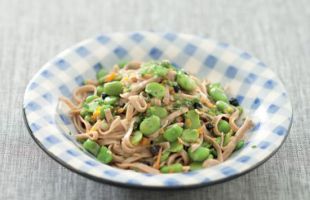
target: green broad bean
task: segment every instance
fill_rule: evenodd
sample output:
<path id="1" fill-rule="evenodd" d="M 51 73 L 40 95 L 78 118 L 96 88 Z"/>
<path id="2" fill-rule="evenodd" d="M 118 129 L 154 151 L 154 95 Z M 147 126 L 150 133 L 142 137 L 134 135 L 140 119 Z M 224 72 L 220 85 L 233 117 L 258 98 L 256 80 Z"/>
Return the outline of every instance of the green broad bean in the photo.
<path id="1" fill-rule="evenodd" d="M 174 173 L 181 172 L 183 171 L 183 167 L 182 164 L 178 163 L 171 165 L 167 165 L 160 168 L 160 171 L 163 173 Z"/>
<path id="2" fill-rule="evenodd" d="M 104 90 L 104 87 L 100 85 L 98 86 L 97 86 L 96 90 L 97 88 L 97 96 L 101 96 Z"/>
<path id="3" fill-rule="evenodd" d="M 207 159 L 214 159 L 214 158 L 213 154 L 210 154 Z"/>
<path id="4" fill-rule="evenodd" d="M 152 116 L 145 118 L 140 124 L 139 129 L 143 134 L 143 135 L 147 136 L 152 134 L 157 131 L 160 127 L 160 118 L 158 116 L 152 115 Z"/>
<path id="5" fill-rule="evenodd" d="M 119 101 L 119 97 L 113 96 L 109 96 L 107 97 L 103 100 L 104 104 L 113 105 L 117 102 Z"/>
<path id="6" fill-rule="evenodd" d="M 210 90 L 213 88 L 217 88 L 222 90 L 223 91 L 224 91 L 220 83 L 216 82 L 218 83 L 212 83 L 207 86 L 207 92 L 210 93 Z"/>
<path id="7" fill-rule="evenodd" d="M 166 93 L 165 87 L 162 85 L 158 83 L 154 82 L 147 84 L 145 89 L 145 93 L 146 92 L 151 95 L 155 97 L 160 99 L 164 97 Z"/>
<path id="8" fill-rule="evenodd" d="M 153 115 L 155 115 L 162 119 L 166 117 L 167 117 L 168 113 L 166 109 L 164 107 L 154 106 L 150 106 L 152 107 L 148 108 L 147 113 L 148 116 Z"/>
<path id="9" fill-rule="evenodd" d="M 92 124 L 93 122 L 91 115 L 86 115 L 84 118 L 84 120 Z"/>
<path id="10" fill-rule="evenodd" d="M 170 152 L 168 151 L 164 151 L 161 156 L 160 162 L 161 161 L 162 162 L 167 160 L 169 158 Z"/>
<path id="11" fill-rule="evenodd" d="M 229 131 L 226 135 L 225 133 L 224 139 L 223 146 L 226 146 L 229 142 L 231 138 L 232 134 L 232 131 Z"/>
<path id="12" fill-rule="evenodd" d="M 127 61 L 122 61 L 118 63 L 119 68 L 121 68 L 121 69 L 125 67 L 128 63 Z"/>
<path id="13" fill-rule="evenodd" d="M 166 129 L 166 130 L 163 135 L 163 136 L 167 141 L 172 142 L 176 141 L 178 137 L 180 137 L 182 134 L 183 128 L 176 124 L 173 125 Z"/>
<path id="14" fill-rule="evenodd" d="M 188 111 L 185 115 L 185 127 L 191 129 L 196 129 L 200 127 L 201 126 L 200 123 L 200 119 L 198 114 L 195 110 L 192 110 Z"/>
<path id="15" fill-rule="evenodd" d="M 86 104 L 87 103 L 89 103 L 93 101 L 95 99 L 99 97 L 95 95 L 91 95 L 89 96 L 85 99 Z"/>
<path id="16" fill-rule="evenodd" d="M 105 115 L 105 111 L 112 108 L 112 106 L 108 105 L 103 105 L 100 109 L 100 119 L 104 119 Z"/>
<path id="17" fill-rule="evenodd" d="M 96 156 L 97 156 L 98 152 L 100 148 L 99 144 L 96 143 L 96 142 L 89 139 L 87 139 L 83 144 L 83 146 L 85 149 L 86 150 L 92 154 Z"/>
<path id="18" fill-rule="evenodd" d="M 187 75 L 182 72 L 179 72 L 177 75 L 176 80 L 179 86 L 183 89 L 187 91 L 191 91 L 195 89 L 197 86 L 194 80 L 192 79 Z"/>
<path id="19" fill-rule="evenodd" d="M 147 64 L 143 64 L 141 69 L 140 72 L 142 76 L 146 75 L 148 74 L 157 76 L 162 77 L 166 76 L 167 72 L 168 74 L 168 69 L 156 63 L 151 63 Z"/>
<path id="20" fill-rule="evenodd" d="M 97 156 L 97 159 L 101 162 L 106 164 L 110 163 L 113 159 L 113 156 L 111 151 L 105 146 L 101 146 L 101 147 Z"/>
<path id="21" fill-rule="evenodd" d="M 238 141 L 236 145 L 235 150 L 236 151 L 240 149 L 244 146 L 245 142 L 244 140 L 239 140 L 241 141 Z"/>
<path id="22" fill-rule="evenodd" d="M 210 152 L 214 157 L 217 157 L 217 151 L 213 148 L 212 149 L 211 147 Z"/>
<path id="23" fill-rule="evenodd" d="M 89 109 L 87 109 L 83 107 L 82 108 L 80 111 L 80 115 L 83 117 L 81 118 L 85 118 L 86 115 L 90 114 L 88 110 Z"/>
<path id="24" fill-rule="evenodd" d="M 228 98 L 224 92 L 224 91 L 218 88 L 212 88 L 209 93 L 210 97 L 216 102 L 220 100 L 226 102 L 228 102 Z"/>
<path id="25" fill-rule="evenodd" d="M 202 147 L 198 147 L 195 151 L 191 151 L 191 147 L 188 151 L 189 156 L 191 159 L 192 160 L 197 162 L 201 162 L 207 159 L 210 153 L 210 150 L 208 148 Z"/>
<path id="26" fill-rule="evenodd" d="M 243 111 L 243 108 L 240 106 L 238 106 L 237 109 L 239 109 L 239 116 L 242 115 Z"/>
<path id="27" fill-rule="evenodd" d="M 210 148 L 211 148 L 212 145 L 211 144 L 207 142 L 203 142 L 201 146 L 203 147 Z"/>
<path id="28" fill-rule="evenodd" d="M 96 75 L 97 80 L 101 79 L 102 78 L 108 74 L 108 71 L 104 69 L 101 69 Z"/>
<path id="29" fill-rule="evenodd" d="M 181 152 L 183 149 L 183 144 L 182 144 L 177 141 L 173 142 L 170 144 L 170 146 L 169 151 L 174 153 L 179 152 Z"/>
<path id="30" fill-rule="evenodd" d="M 121 82 L 119 81 L 111 81 L 113 82 L 109 82 L 105 84 L 104 85 L 104 93 L 105 93 L 110 96 L 117 96 L 122 93 L 123 89 L 123 86 Z"/>
<path id="31" fill-rule="evenodd" d="M 216 102 L 216 108 L 223 113 L 230 114 L 234 112 L 234 108 L 227 103 L 223 101 L 220 100 Z"/>
<path id="32" fill-rule="evenodd" d="M 143 138 L 143 134 L 139 131 L 135 131 L 132 136 L 131 135 L 130 142 L 134 145 L 138 145 L 142 139 Z"/>
<path id="33" fill-rule="evenodd" d="M 101 129 L 104 130 L 108 130 L 109 126 L 104 120 L 101 124 Z"/>
<path id="34" fill-rule="evenodd" d="M 196 142 L 199 136 L 199 131 L 198 133 L 197 129 L 185 129 L 182 134 L 181 139 L 186 142 L 190 143 L 192 142 Z"/>
<path id="35" fill-rule="evenodd" d="M 203 162 L 192 162 L 190 165 L 190 171 L 198 170 L 203 168 L 202 163 Z"/>
<path id="36" fill-rule="evenodd" d="M 220 144 L 221 142 L 221 137 L 216 137 L 218 138 L 215 138 L 216 143 Z"/>
<path id="37" fill-rule="evenodd" d="M 231 130 L 231 128 L 228 122 L 224 120 L 220 120 L 218 124 L 218 130 L 221 132 L 226 134 L 227 133 Z"/>

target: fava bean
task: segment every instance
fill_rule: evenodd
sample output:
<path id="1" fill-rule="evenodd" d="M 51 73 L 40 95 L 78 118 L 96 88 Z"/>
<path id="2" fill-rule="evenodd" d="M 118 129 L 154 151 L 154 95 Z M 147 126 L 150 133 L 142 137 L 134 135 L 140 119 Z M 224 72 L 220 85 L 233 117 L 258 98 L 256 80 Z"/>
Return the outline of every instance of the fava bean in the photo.
<path id="1" fill-rule="evenodd" d="M 183 144 L 182 144 L 177 141 L 173 142 L 172 142 L 170 146 L 169 151 L 172 152 L 176 153 L 177 152 L 181 152 L 183 149 Z"/>
<path id="2" fill-rule="evenodd" d="M 147 136 L 152 134 L 157 131 L 160 127 L 160 118 L 158 116 L 152 115 L 152 116 L 145 118 L 141 123 L 139 127 L 140 131 L 145 135 Z"/>
<path id="3" fill-rule="evenodd" d="M 104 90 L 103 86 L 99 85 L 98 87 L 97 85 L 97 96 L 101 96 Z"/>
<path id="4" fill-rule="evenodd" d="M 80 111 L 80 114 L 84 119 L 86 115 L 90 114 L 88 110 L 89 109 L 87 109 L 83 107 Z"/>
<path id="5" fill-rule="evenodd" d="M 143 134 L 139 131 L 135 131 L 132 136 L 131 135 L 130 142 L 134 145 L 135 145 L 139 144 L 143 137 Z"/>
<path id="6" fill-rule="evenodd" d="M 220 120 L 218 124 L 218 130 L 221 132 L 225 133 L 225 134 L 229 132 L 231 129 L 231 128 L 228 122 L 224 120 Z"/>
<path id="7" fill-rule="evenodd" d="M 177 138 L 181 136 L 183 129 L 183 128 L 176 124 L 173 125 L 168 128 L 167 129 L 164 133 L 163 135 L 166 140 L 170 142 L 173 142 L 177 140 Z"/>
<path id="8" fill-rule="evenodd" d="M 197 141 L 198 137 L 199 137 L 199 133 L 198 133 L 197 129 L 185 129 L 182 134 L 181 139 L 186 142 L 190 142 L 189 143 Z"/>
<path id="9" fill-rule="evenodd" d="M 100 148 L 100 147 L 96 142 L 89 139 L 87 139 L 83 144 L 83 146 L 87 151 L 96 156 L 97 155 Z"/>
<path id="10" fill-rule="evenodd" d="M 97 156 L 97 159 L 101 162 L 106 164 L 110 163 L 113 159 L 112 152 L 105 146 L 101 146 L 101 147 Z"/>
<path id="11" fill-rule="evenodd" d="M 222 90 L 223 91 L 224 91 L 220 83 L 212 83 L 208 85 L 207 88 L 207 92 L 210 93 L 210 90 L 213 88 L 217 88 Z"/>
<path id="12" fill-rule="evenodd" d="M 109 105 L 103 105 L 100 109 L 100 119 L 104 119 L 106 110 L 110 109 L 113 107 Z"/>
<path id="13" fill-rule="evenodd" d="M 239 140 L 241 141 L 238 141 L 236 145 L 235 150 L 236 151 L 240 149 L 244 146 L 245 143 L 244 140 Z"/>
<path id="14" fill-rule="evenodd" d="M 168 151 L 164 151 L 161 156 L 161 157 L 160 161 L 162 162 L 167 160 L 170 154 L 170 152 Z"/>
<path id="15" fill-rule="evenodd" d="M 185 115 L 185 126 L 186 128 L 195 129 L 199 128 L 201 126 L 200 123 L 200 119 L 198 114 L 195 110 L 192 110 L 188 111 Z"/>
<path id="16" fill-rule="evenodd" d="M 203 167 L 201 162 L 192 162 L 190 165 L 190 170 L 192 171 L 202 169 Z"/>
<path id="17" fill-rule="evenodd" d="M 181 172 L 183 171 L 183 167 L 180 163 L 176 163 L 176 164 L 164 166 L 160 168 L 160 171 L 163 173 L 172 173 Z"/>
<path id="18" fill-rule="evenodd" d="M 121 82 L 117 81 L 111 81 L 113 82 L 109 82 L 105 84 L 104 85 L 104 93 L 106 93 L 108 95 L 113 96 L 117 96 L 122 93 L 123 89 L 123 86 Z"/>
<path id="19" fill-rule="evenodd" d="M 224 113 L 229 114 L 233 113 L 234 111 L 233 107 L 231 106 L 227 103 L 223 101 L 220 100 L 216 102 L 216 106 L 218 110 Z"/>
<path id="20" fill-rule="evenodd" d="M 195 89 L 197 85 L 196 84 L 194 80 L 192 79 L 187 75 L 182 72 L 179 72 L 177 75 L 176 80 L 180 87 L 185 90 L 187 91 L 191 91 Z"/>
<path id="21" fill-rule="evenodd" d="M 210 97 L 216 102 L 220 100 L 226 102 L 228 102 L 228 98 L 224 92 L 224 91 L 218 88 L 212 88 L 209 93 Z"/>
<path id="22" fill-rule="evenodd" d="M 195 151 L 191 151 L 191 147 L 188 152 L 190 158 L 194 161 L 201 162 L 207 159 L 210 153 L 210 150 L 208 148 L 202 147 L 198 147 Z"/>
<path id="23" fill-rule="evenodd" d="M 109 96 L 107 97 L 103 100 L 104 104 L 113 105 L 119 100 L 119 97 L 113 96 Z"/>
<path id="24" fill-rule="evenodd" d="M 107 75 L 108 74 L 107 70 L 103 69 L 101 69 L 96 75 L 97 80 L 98 80 Z"/>
<path id="25" fill-rule="evenodd" d="M 95 95 L 91 95 L 89 96 L 85 99 L 86 104 L 87 103 L 89 103 L 93 101 L 95 99 L 99 97 Z"/>
<path id="26" fill-rule="evenodd" d="M 226 135 L 225 133 L 223 145 L 226 146 L 229 142 L 232 135 L 232 131 L 229 131 Z"/>
<path id="27" fill-rule="evenodd" d="M 147 84 L 145 90 L 147 93 L 155 97 L 160 99 L 164 97 L 166 92 L 165 87 L 162 85 L 158 83 L 154 82 Z"/>
<path id="28" fill-rule="evenodd" d="M 168 113 L 166 109 L 163 107 L 155 106 L 151 106 L 153 107 L 148 108 L 147 113 L 147 115 L 155 115 L 161 118 L 162 119 L 166 117 L 167 117 Z"/>

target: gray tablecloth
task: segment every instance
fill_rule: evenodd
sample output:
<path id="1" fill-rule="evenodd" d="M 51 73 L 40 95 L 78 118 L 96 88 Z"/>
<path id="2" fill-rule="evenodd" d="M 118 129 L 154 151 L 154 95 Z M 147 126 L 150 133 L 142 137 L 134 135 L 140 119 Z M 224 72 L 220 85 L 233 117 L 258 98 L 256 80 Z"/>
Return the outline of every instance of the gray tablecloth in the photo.
<path id="1" fill-rule="evenodd" d="M 310 0 L 254 0 L 250 1 L 238 0 L 229 1 L 179 0 L 159 0 L 155 1 L 137 0 L 125 1 L 113 0 L 60 0 L 56 1 L 30 0 L 25 1 L 11 0 L 0 0 L 0 123 L 0 199 L 108 199 L 248 199 L 310 199 L 310 155 L 310 122 L 310 111 Z M 194 190 L 165 192 L 155 191 L 131 190 L 98 183 L 82 177 L 66 169 L 47 156 L 34 142 L 28 133 L 22 117 L 22 102 L 26 84 L 45 62 L 64 49 L 85 38 L 93 36 L 101 32 L 130 31 L 132 30 L 148 30 L 181 32 L 207 35 L 218 40 L 230 43 L 252 53 L 270 65 L 285 83 L 291 98 L 294 109 L 294 123 L 289 137 L 278 153 L 262 166 L 243 176 L 225 183 Z"/>

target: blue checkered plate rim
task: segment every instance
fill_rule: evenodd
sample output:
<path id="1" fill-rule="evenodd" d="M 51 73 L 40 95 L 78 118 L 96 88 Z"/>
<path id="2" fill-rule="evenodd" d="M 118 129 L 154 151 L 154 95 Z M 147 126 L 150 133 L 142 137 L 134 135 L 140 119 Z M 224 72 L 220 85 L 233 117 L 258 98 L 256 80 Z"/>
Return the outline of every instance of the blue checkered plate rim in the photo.
<path id="1" fill-rule="evenodd" d="M 188 188 L 210 185 L 228 180 L 241 175 L 255 168 L 267 160 L 278 150 L 285 140 L 289 132 L 292 121 L 292 107 L 285 88 L 275 73 L 262 62 L 248 53 L 225 43 L 220 43 L 208 38 L 186 34 L 172 33 L 159 33 L 143 31 L 139 32 L 102 34 L 84 41 L 64 51 L 45 64 L 41 69 L 30 81 L 25 92 L 23 106 L 25 121 L 34 140 L 45 152 L 65 167 L 84 176 L 98 181 L 126 187 L 165 189 Z M 56 111 L 59 96 L 71 97 L 73 89 L 79 86 L 87 79 L 93 79 L 97 71 L 102 67 L 107 69 L 122 60 L 137 60 L 144 61 L 168 59 L 178 68 L 183 68 L 187 71 L 201 78 L 207 78 L 211 81 L 217 81 L 227 86 L 230 95 L 236 97 L 255 124 L 254 128 L 247 134 L 246 145 L 242 150 L 236 152 L 226 161 L 214 167 L 186 173 L 151 175 L 128 170 L 119 169 L 100 163 L 93 157 L 82 150 L 79 145 L 68 133 L 75 131 L 69 117 Z"/>

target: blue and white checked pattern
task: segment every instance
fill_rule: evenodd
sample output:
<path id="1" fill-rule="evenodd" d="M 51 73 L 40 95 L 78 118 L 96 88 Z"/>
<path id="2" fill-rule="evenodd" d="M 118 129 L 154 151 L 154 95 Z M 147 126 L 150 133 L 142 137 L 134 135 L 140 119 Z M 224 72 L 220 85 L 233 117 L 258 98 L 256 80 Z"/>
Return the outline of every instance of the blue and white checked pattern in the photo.
<path id="1" fill-rule="evenodd" d="M 244 172 L 252 168 L 258 163 L 264 160 L 281 145 L 288 133 L 289 126 L 292 119 L 292 108 L 286 92 L 281 82 L 271 70 L 263 63 L 249 54 L 225 43 L 218 43 L 210 39 L 190 35 L 169 33 L 136 32 L 134 33 L 123 33 L 103 34 L 91 39 L 84 41 L 60 54 L 54 59 L 43 66 L 30 82 L 25 92 L 24 105 L 27 120 L 34 136 L 44 147 L 51 154 L 57 157 L 73 169 L 97 178 L 128 185 L 139 185 L 147 187 L 183 187 L 204 184 L 210 184 Z M 177 67 L 181 67 L 201 78 L 207 78 L 211 81 L 218 81 L 228 86 L 228 90 L 231 95 L 238 98 L 247 113 L 254 121 L 256 125 L 248 135 L 246 147 L 235 153 L 226 162 L 211 168 L 193 172 L 180 174 L 152 175 L 114 168 L 96 161 L 92 156 L 79 149 L 79 144 L 67 133 L 75 131 L 67 115 L 56 112 L 59 96 L 63 95 L 70 98 L 74 88 L 82 84 L 84 80 L 94 78 L 96 72 L 102 67 L 109 68 L 122 60 L 134 60 L 146 61 L 156 59 L 169 59 Z M 257 148 L 251 148 L 254 144 Z"/>

